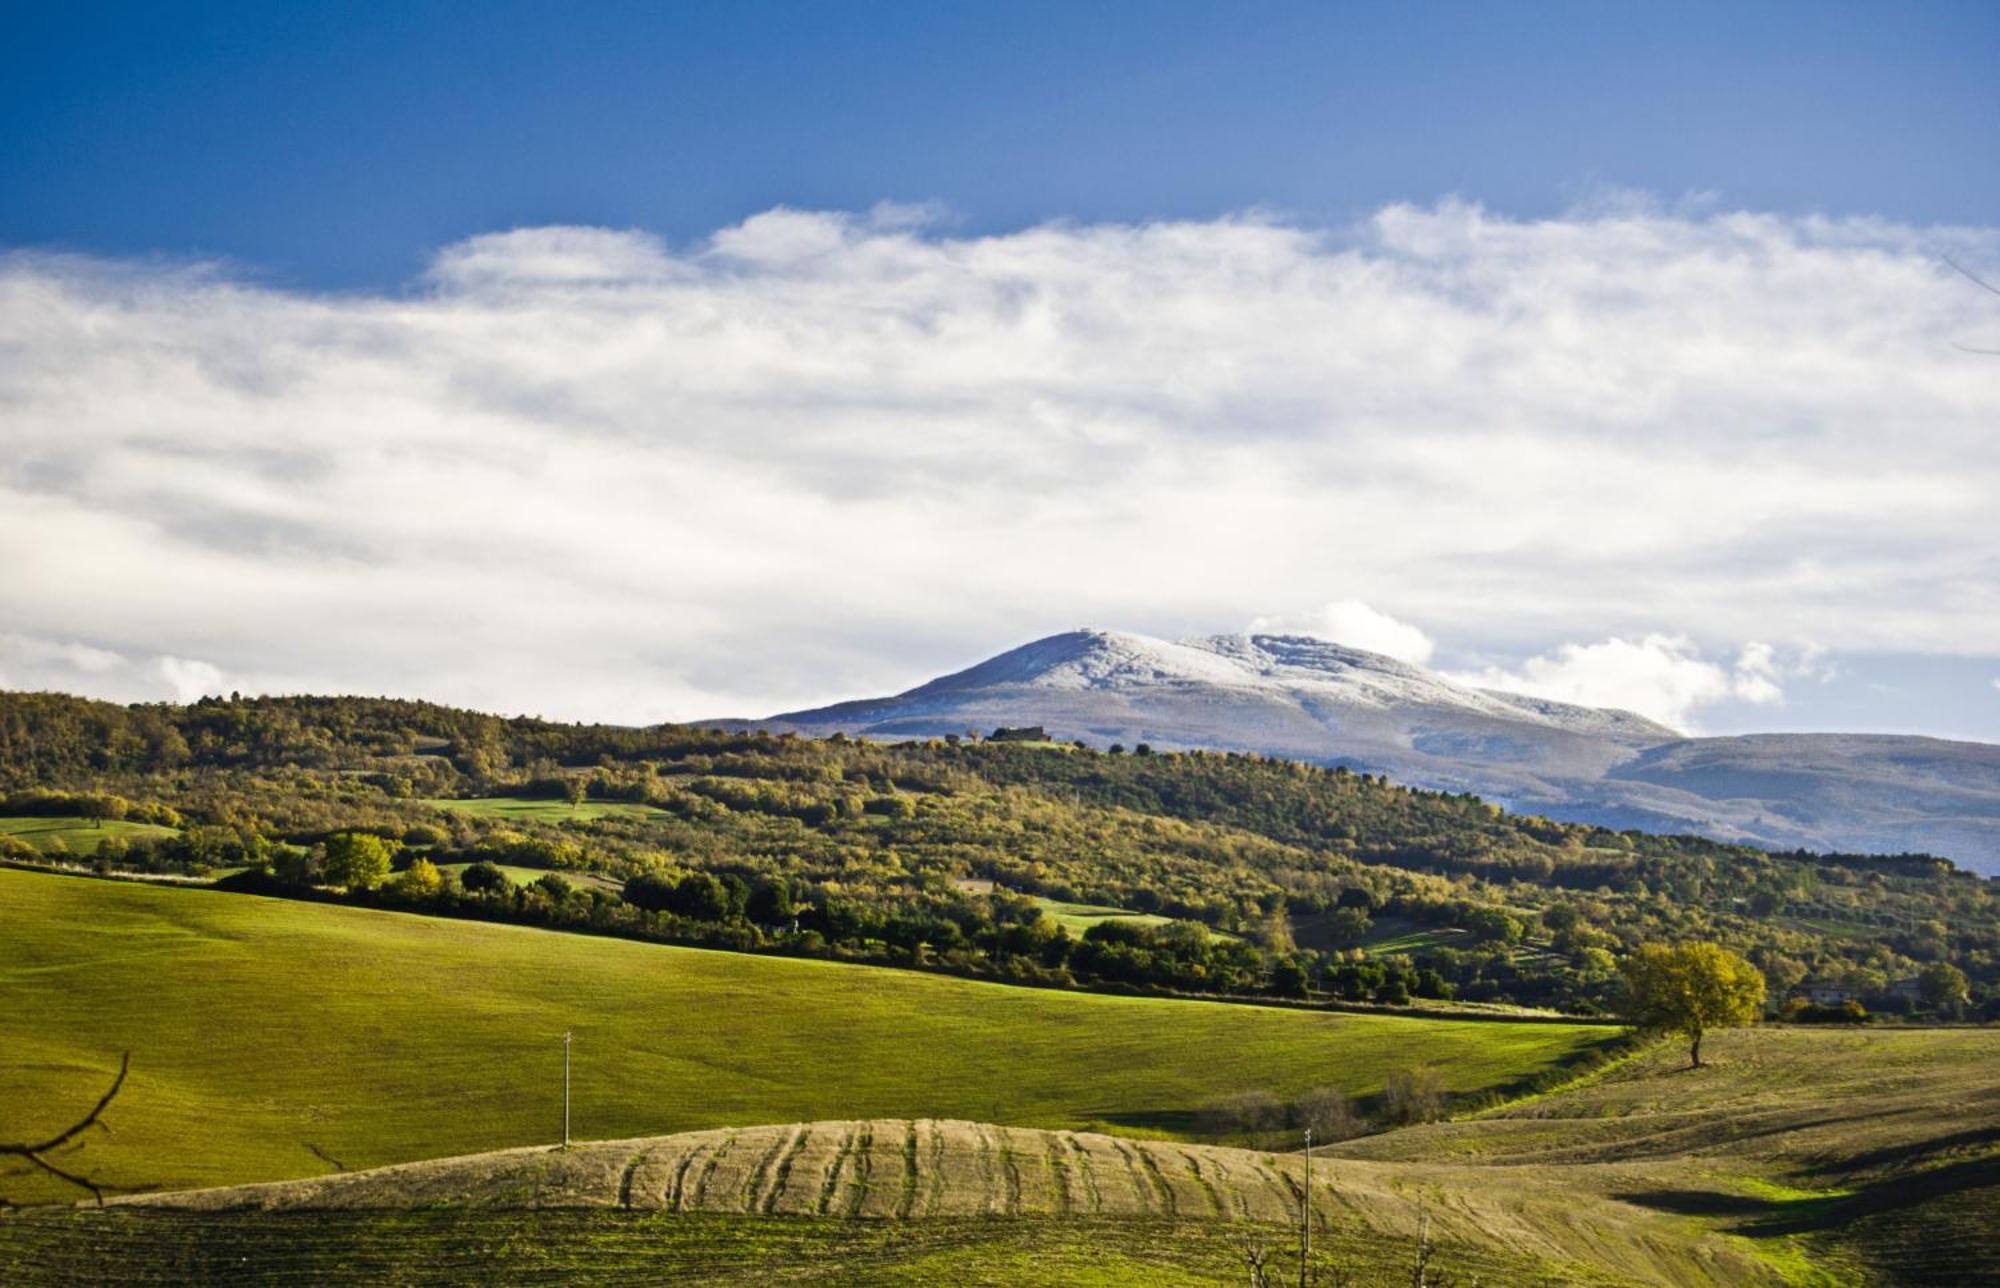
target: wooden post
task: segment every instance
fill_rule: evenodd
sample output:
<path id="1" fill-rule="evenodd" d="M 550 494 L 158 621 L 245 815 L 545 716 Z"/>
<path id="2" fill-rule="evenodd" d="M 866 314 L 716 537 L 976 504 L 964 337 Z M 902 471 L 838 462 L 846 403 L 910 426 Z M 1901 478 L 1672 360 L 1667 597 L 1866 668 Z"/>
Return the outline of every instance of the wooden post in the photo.
<path id="1" fill-rule="evenodd" d="M 1311 1196 L 1312 1172 L 1312 1130 L 1307 1126 L 1304 1135 L 1305 1145 L 1304 1182 L 1302 1193 L 1301 1254 L 1299 1280 L 1300 1288 L 1307 1288 L 1311 1250 L 1312 1201 Z"/>

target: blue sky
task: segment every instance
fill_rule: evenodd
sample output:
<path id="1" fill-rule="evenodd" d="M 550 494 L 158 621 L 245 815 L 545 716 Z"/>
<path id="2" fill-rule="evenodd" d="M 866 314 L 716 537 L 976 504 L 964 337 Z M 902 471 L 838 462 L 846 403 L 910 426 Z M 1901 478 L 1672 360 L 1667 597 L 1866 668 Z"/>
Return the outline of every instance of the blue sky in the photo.
<path id="1" fill-rule="evenodd" d="M 8 5 L 0 88 L 0 684 L 153 699 L 222 689 L 392 692 L 512 711 L 635 721 L 765 712 L 902 688 L 1036 636 L 1087 624 L 1179 637 L 1274 623 L 1380 647 L 1475 682 L 1636 709 L 1692 730 L 1901 729 L 2000 741 L 2000 356 L 2000 300 L 1946 266 L 1946 255 L 2000 280 L 2000 4 L 87 4 Z"/>
<path id="2" fill-rule="evenodd" d="M 1993 123 L 2000 115 L 2000 5 L 1964 4 L 919 4 L 195 3 L 180 4 L 12 3 L 0 58 L 0 243 L 123 255 L 224 256 L 283 282 L 332 287 L 392 286 L 420 270 L 433 250 L 476 233 L 547 222 L 642 228 L 676 239 L 698 236 L 778 204 L 857 211 L 883 201 L 942 203 L 975 232 L 1042 222 L 1208 217 L 1261 204 L 1310 223 L 1339 224 L 1388 203 L 1461 195 L 1522 217 L 1555 214 L 1598 183 L 1676 194 L 1707 190 L 1748 209 L 1880 215 L 1915 223 L 1988 223 L 2000 202 Z"/>

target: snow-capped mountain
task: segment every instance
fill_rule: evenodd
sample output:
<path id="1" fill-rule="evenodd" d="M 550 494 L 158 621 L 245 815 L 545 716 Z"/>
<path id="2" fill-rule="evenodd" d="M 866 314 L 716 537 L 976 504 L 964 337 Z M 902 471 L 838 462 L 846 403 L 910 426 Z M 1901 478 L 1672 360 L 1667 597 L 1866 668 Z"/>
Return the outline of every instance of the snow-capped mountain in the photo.
<path id="1" fill-rule="evenodd" d="M 1887 736 L 1802 734 L 1693 739 L 1630 712 L 1587 707 L 1461 685 L 1419 666 L 1312 637 L 1289 635 L 1223 635 L 1171 642 L 1126 632 L 1083 629 L 1038 640 L 892 697 L 850 702 L 750 722 L 764 727 L 895 739 L 988 731 L 997 726 L 1041 725 L 1058 740 L 1249 751 L 1380 772 L 1411 785 L 1480 794 L 1514 808 L 1614 826 L 1692 832 L 1772 846 L 1875 851 L 1929 850 L 1987 871 L 2000 869 L 2000 746 Z"/>
<path id="2" fill-rule="evenodd" d="M 1519 720 L 1577 732 L 1641 736 L 1652 742 L 1675 731 L 1625 711 L 1598 709 L 1459 685 L 1425 669 L 1382 655 L 1303 635 L 1221 635 L 1171 642 L 1132 633 L 1085 629 L 1043 639 L 903 695 L 904 699 L 1011 684 L 1075 691 L 1155 692 L 1166 687 L 1207 687 L 1264 695 L 1283 703 L 1313 698 L 1380 710 L 1417 706 L 1459 710 L 1471 716 Z"/>

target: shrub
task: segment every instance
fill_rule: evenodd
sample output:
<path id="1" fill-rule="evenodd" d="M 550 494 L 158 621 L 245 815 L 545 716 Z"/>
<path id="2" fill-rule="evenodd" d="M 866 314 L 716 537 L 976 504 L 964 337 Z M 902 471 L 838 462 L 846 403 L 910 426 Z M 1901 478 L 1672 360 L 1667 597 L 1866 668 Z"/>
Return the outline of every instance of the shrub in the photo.
<path id="1" fill-rule="evenodd" d="M 1405 1125 L 1435 1121 L 1442 1114 L 1445 1094 L 1442 1077 L 1436 1069 L 1428 1065 L 1393 1072 L 1386 1080 L 1382 1094 L 1383 1119 L 1390 1124 Z"/>
<path id="2" fill-rule="evenodd" d="M 409 899 L 427 899 L 435 896 L 442 890 L 443 882 L 441 871 L 430 860 L 420 857 L 413 861 L 409 868 L 399 874 L 394 883 L 396 894 Z"/>
<path id="3" fill-rule="evenodd" d="M 714 875 L 704 872 L 696 872 L 683 877 L 673 887 L 667 903 L 668 908 L 678 916 L 699 921 L 720 921 L 728 917 L 731 910 L 730 890 Z"/>
<path id="4" fill-rule="evenodd" d="M 1202 1107 L 1195 1115 L 1196 1132 L 1212 1136 L 1253 1134 L 1277 1130 L 1285 1126 L 1286 1108 L 1275 1095 L 1265 1091 L 1251 1091 L 1237 1094 Z"/>
<path id="5" fill-rule="evenodd" d="M 1780 1009 L 1779 1018 L 1790 1022 L 1810 1024 L 1843 1023 L 1848 1024 L 1869 1023 L 1873 1017 L 1859 1002 L 1850 999 L 1835 1005 L 1822 1005 L 1810 1003 L 1802 999 L 1791 999 Z"/>
<path id="6" fill-rule="evenodd" d="M 658 872 L 649 871 L 640 873 L 628 879 L 622 890 L 622 897 L 628 904 L 650 912 L 659 912 L 666 909 L 674 896 L 674 879 Z"/>
<path id="7" fill-rule="evenodd" d="M 746 910 L 750 919 L 761 924 L 774 925 L 788 921 L 795 915 L 792 897 L 788 884 L 781 878 L 765 882 L 757 886 L 747 901 Z"/>
<path id="8" fill-rule="evenodd" d="M 1270 989 L 1275 995 L 1289 997 L 1305 997 L 1308 991 L 1309 978 L 1305 967 L 1294 957 L 1284 957 L 1277 961 L 1272 969 Z"/>
<path id="9" fill-rule="evenodd" d="M 1292 1124 L 1303 1131 L 1309 1129 L 1315 1142 L 1340 1140 L 1358 1134 L 1363 1128 L 1348 1096 L 1335 1087 L 1328 1086 L 1312 1089 L 1299 1098 L 1292 1107 Z"/>
<path id="10" fill-rule="evenodd" d="M 496 865 L 489 861 L 481 860 L 470 865 L 464 869 L 460 877 L 461 886 L 470 894 L 489 894 L 504 891 L 510 884 L 506 874 Z"/>

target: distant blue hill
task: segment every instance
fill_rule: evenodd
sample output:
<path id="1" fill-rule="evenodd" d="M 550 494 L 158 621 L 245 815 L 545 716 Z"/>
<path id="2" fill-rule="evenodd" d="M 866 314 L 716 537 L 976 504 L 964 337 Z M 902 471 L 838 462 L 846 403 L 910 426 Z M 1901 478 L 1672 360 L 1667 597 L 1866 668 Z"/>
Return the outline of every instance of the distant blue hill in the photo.
<path id="1" fill-rule="evenodd" d="M 900 694 L 742 722 L 759 727 L 899 740 L 1040 724 L 1056 739 L 1254 752 L 1378 772 L 1414 786 L 1477 793 L 1514 809 L 1614 827 L 1697 834 L 1771 847 L 1882 853 L 1929 851 L 1986 874 L 2000 873 L 2000 746 L 1911 736 L 1779 733 L 1694 739 L 1630 712 L 1586 707 L 1470 687 L 1392 658 L 1302 636 L 1239 635 L 1170 642 L 1124 632 L 1080 630 L 1039 640 Z"/>

